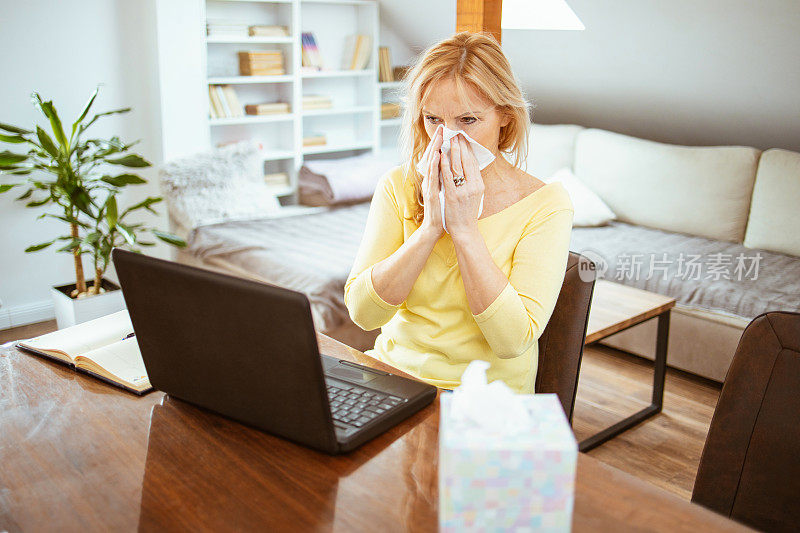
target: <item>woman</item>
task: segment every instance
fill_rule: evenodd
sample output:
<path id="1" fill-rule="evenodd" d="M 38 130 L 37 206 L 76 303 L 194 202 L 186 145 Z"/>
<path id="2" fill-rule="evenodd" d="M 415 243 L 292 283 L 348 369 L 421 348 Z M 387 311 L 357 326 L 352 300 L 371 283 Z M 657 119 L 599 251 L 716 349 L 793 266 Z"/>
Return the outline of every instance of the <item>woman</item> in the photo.
<path id="1" fill-rule="evenodd" d="M 573 212 L 568 195 L 559 183 L 546 184 L 521 169 L 526 157 L 530 109 L 497 42 L 489 36 L 462 32 L 427 49 L 407 74 L 402 139 L 407 162 L 382 175 L 372 201 L 362 242 L 345 287 L 345 303 L 354 322 L 366 331 L 382 327 L 374 347 L 365 353 L 443 389 L 458 386 L 464 369 L 474 358 L 489 361 L 488 380 L 502 379 L 514 391 L 533 394 L 538 360 L 538 340 L 552 313 L 565 274 Z M 481 171 L 468 141 L 460 134 L 452 139 L 451 158 L 441 154 L 443 125 L 452 130 L 462 130 L 497 157 Z M 447 234 L 443 228 L 439 196 L 440 174 L 443 185 Z M 429 145 L 425 176 L 415 169 Z M 482 194 L 483 210 L 478 216 Z M 505 156 L 513 156 L 513 165 Z"/>

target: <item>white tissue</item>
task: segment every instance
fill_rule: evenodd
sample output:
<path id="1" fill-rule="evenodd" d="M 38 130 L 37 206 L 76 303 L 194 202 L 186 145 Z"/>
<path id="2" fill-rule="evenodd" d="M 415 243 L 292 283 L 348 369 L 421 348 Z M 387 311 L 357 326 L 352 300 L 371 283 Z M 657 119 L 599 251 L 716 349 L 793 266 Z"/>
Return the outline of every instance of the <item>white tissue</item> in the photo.
<path id="1" fill-rule="evenodd" d="M 526 404 L 527 396 L 515 394 L 501 379 L 487 384 L 486 371 L 490 366 L 488 362 L 481 360 L 474 360 L 467 367 L 461 376 L 461 385 L 454 390 L 450 404 L 452 411 L 451 420 L 463 431 L 467 431 L 477 429 L 499 435 L 508 436 L 523 432 L 531 432 L 535 423 Z"/>
<path id="2" fill-rule="evenodd" d="M 443 125 L 443 140 L 441 148 L 442 153 L 447 155 L 452 160 L 451 152 L 451 141 L 459 132 L 468 141 L 477 160 L 480 171 L 494 161 L 495 156 L 492 152 L 470 137 L 467 133 L 462 130 L 452 130 Z M 429 144 L 423 156 L 418 163 L 416 168 L 421 174 L 426 175 L 428 167 L 432 144 Z M 440 189 L 439 194 L 442 217 L 442 222 L 445 233 L 448 233 L 445 222 L 445 214 L 444 187 L 441 181 L 442 177 L 440 174 Z M 482 213 L 484 196 L 482 195 L 477 216 L 480 217 Z"/>
<path id="3" fill-rule="evenodd" d="M 478 162 L 479 169 L 482 170 L 491 163 L 495 159 L 495 155 L 488 149 L 470 137 L 467 133 L 462 130 L 452 130 L 443 125 L 443 141 L 441 149 L 442 153 L 446 153 L 450 157 L 451 140 L 458 134 L 462 134 L 469 143 Z M 427 173 L 428 164 L 428 158 L 430 154 L 432 144 L 429 144 L 423 156 L 417 166 L 417 170 L 424 175 Z"/>

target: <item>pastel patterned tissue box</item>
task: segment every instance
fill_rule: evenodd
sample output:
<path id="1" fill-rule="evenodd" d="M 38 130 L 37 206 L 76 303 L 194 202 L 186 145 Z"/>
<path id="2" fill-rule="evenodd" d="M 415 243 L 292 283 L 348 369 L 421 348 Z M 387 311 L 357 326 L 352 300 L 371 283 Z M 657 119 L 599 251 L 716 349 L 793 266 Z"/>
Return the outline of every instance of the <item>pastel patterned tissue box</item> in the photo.
<path id="1" fill-rule="evenodd" d="M 567 531 L 571 530 L 575 476 L 578 447 L 556 394 L 516 395 L 513 401 L 526 408 L 529 418 L 512 430 L 496 425 L 488 428 L 480 425 L 477 421 L 459 414 L 453 403 L 456 394 L 442 393 L 440 398 L 439 483 L 439 527 L 441 531 Z M 502 418 L 505 414 L 496 412 L 497 417 Z"/>

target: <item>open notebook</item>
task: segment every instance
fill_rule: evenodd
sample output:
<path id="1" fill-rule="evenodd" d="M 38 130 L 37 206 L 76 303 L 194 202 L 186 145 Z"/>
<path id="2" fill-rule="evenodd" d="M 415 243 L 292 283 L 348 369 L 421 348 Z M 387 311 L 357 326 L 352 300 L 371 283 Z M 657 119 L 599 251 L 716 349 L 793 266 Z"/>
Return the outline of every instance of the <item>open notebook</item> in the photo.
<path id="1" fill-rule="evenodd" d="M 68 365 L 79 371 L 99 378 L 107 382 L 140 395 L 152 390 L 145 368 L 127 310 L 123 310 L 103 317 L 30 339 L 20 341 L 15 345 L 22 349 Z"/>

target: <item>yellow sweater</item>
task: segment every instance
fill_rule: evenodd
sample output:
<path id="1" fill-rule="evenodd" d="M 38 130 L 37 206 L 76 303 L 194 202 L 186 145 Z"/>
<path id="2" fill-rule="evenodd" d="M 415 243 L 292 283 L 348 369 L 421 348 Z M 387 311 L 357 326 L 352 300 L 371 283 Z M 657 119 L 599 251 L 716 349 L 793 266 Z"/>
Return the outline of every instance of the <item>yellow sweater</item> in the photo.
<path id="1" fill-rule="evenodd" d="M 502 379 L 511 389 L 521 393 L 533 393 L 538 360 L 538 340 L 551 315 L 564 278 L 574 209 L 566 191 L 560 183 L 547 184 L 496 214 L 478 219 L 478 227 L 496 264 L 510 280 L 500 294 L 484 311 L 475 316 L 470 310 L 451 237 L 445 233 L 436 244 L 406 300 L 398 305 L 389 304 L 378 295 L 372 283 L 372 267 L 396 251 L 419 227 L 410 218 L 414 201 L 412 183 L 405 183 L 403 167 L 397 166 L 381 177 L 371 204 L 365 231 L 353 266 L 345 285 L 344 300 L 352 321 L 365 330 L 382 329 L 374 347 L 364 353 L 439 387 L 450 388 L 458 386 L 464 369 L 474 358 L 490 362 L 488 380 Z"/>

